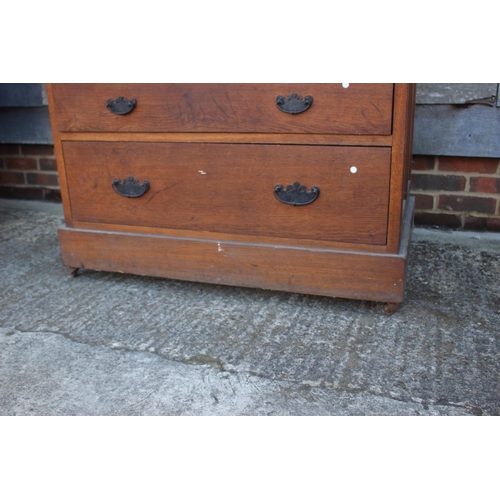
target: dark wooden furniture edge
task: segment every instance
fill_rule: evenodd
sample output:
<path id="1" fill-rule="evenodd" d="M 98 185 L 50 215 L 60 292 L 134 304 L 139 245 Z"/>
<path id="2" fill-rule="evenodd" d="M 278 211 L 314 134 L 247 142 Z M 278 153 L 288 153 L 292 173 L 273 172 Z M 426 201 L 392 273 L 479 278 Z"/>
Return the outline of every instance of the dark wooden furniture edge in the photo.
<path id="1" fill-rule="evenodd" d="M 46 88 L 51 125 L 54 144 L 60 189 L 66 226 L 71 226 L 72 222 L 72 217 L 69 193 L 65 166 L 61 140 L 56 119 L 54 98 L 52 90 L 52 84 L 46 84 Z"/>

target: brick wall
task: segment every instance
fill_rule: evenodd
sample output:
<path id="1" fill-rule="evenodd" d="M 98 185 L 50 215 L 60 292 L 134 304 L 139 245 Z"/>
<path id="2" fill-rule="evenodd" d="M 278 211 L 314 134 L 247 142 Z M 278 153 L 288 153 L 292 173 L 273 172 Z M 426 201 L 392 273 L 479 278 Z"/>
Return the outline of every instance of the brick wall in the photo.
<path id="1" fill-rule="evenodd" d="M 416 207 L 415 224 L 420 225 L 434 225 L 473 230 L 479 230 L 500 231 L 500 159 L 494 158 L 482 158 L 431 156 L 413 156 L 411 192 L 416 198 Z"/>
<path id="2" fill-rule="evenodd" d="M 0 144 L 0 197 L 7 198 L 30 199 L 40 200 L 61 201 L 56 163 L 53 146 L 44 145 L 10 144 Z"/>

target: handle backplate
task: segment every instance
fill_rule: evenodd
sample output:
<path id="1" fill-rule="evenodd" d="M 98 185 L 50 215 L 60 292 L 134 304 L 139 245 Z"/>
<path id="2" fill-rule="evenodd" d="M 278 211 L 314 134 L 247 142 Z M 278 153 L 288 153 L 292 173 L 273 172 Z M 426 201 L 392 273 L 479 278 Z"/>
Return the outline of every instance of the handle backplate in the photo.
<path id="1" fill-rule="evenodd" d="M 302 185 L 298 182 L 296 182 L 292 185 L 288 185 L 285 190 L 281 184 L 275 186 L 274 191 L 275 197 L 282 203 L 295 206 L 302 206 L 307 205 L 316 200 L 320 192 L 319 187 L 313 186 L 309 192 L 306 186 Z"/>
<path id="2" fill-rule="evenodd" d="M 303 112 L 307 110 L 312 105 L 313 101 L 313 96 L 308 95 L 303 98 L 299 94 L 293 93 L 285 97 L 281 95 L 276 96 L 276 102 L 278 109 L 286 113 L 293 114 L 298 114 Z"/>
<path id="3" fill-rule="evenodd" d="M 127 114 L 133 111 L 136 106 L 137 102 L 135 98 L 128 99 L 121 96 L 116 99 L 108 99 L 106 106 L 107 106 L 108 110 L 115 114 L 122 115 Z"/>
<path id="4" fill-rule="evenodd" d="M 145 194 L 148 190 L 150 186 L 149 182 L 145 180 L 141 183 L 131 175 L 123 180 L 123 182 L 118 179 L 114 179 L 112 183 L 112 187 L 115 192 L 120 195 L 129 198 L 136 198 L 141 196 Z"/>

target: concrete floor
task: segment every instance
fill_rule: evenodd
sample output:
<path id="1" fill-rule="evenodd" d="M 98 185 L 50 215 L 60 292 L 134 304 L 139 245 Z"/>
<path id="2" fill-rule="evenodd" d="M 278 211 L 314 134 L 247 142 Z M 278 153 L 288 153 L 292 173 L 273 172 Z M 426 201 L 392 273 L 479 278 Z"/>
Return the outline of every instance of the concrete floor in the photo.
<path id="1" fill-rule="evenodd" d="M 62 209 L 56 204 L 0 200 L 0 415 L 500 415 L 500 235 L 416 229 L 413 235 L 405 305 L 392 316 L 383 315 L 380 305 L 363 302 L 221 286 L 84 270 L 77 278 L 70 278 L 61 262 L 56 231 L 62 223 Z"/>

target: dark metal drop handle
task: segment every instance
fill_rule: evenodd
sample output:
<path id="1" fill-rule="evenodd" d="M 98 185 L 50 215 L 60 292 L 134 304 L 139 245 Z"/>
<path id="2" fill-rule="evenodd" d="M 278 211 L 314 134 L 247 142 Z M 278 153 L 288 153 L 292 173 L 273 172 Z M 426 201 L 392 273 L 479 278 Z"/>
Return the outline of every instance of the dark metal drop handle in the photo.
<path id="1" fill-rule="evenodd" d="M 313 96 L 308 95 L 303 98 L 299 94 L 293 93 L 285 97 L 281 95 L 276 96 L 276 102 L 278 109 L 286 113 L 293 114 L 298 114 L 303 112 L 307 110 L 312 105 L 313 101 Z"/>
<path id="2" fill-rule="evenodd" d="M 108 99 L 106 106 L 107 106 L 108 110 L 115 114 L 122 115 L 127 114 L 133 111 L 137 103 L 136 99 L 132 98 L 128 99 L 121 96 L 116 99 Z"/>
<path id="3" fill-rule="evenodd" d="M 141 184 L 138 180 L 131 176 L 129 176 L 122 181 L 121 183 L 120 179 L 114 179 L 112 183 L 112 187 L 115 192 L 120 195 L 129 198 L 136 198 L 141 196 L 145 194 L 148 190 L 150 186 L 149 182 L 145 179 Z"/>
<path id="4" fill-rule="evenodd" d="M 274 189 L 275 196 L 281 203 L 297 206 L 307 205 L 316 200 L 320 193 L 319 187 L 313 186 L 309 192 L 306 187 L 298 182 L 296 182 L 292 185 L 288 185 L 285 190 L 282 185 L 276 185 Z"/>

